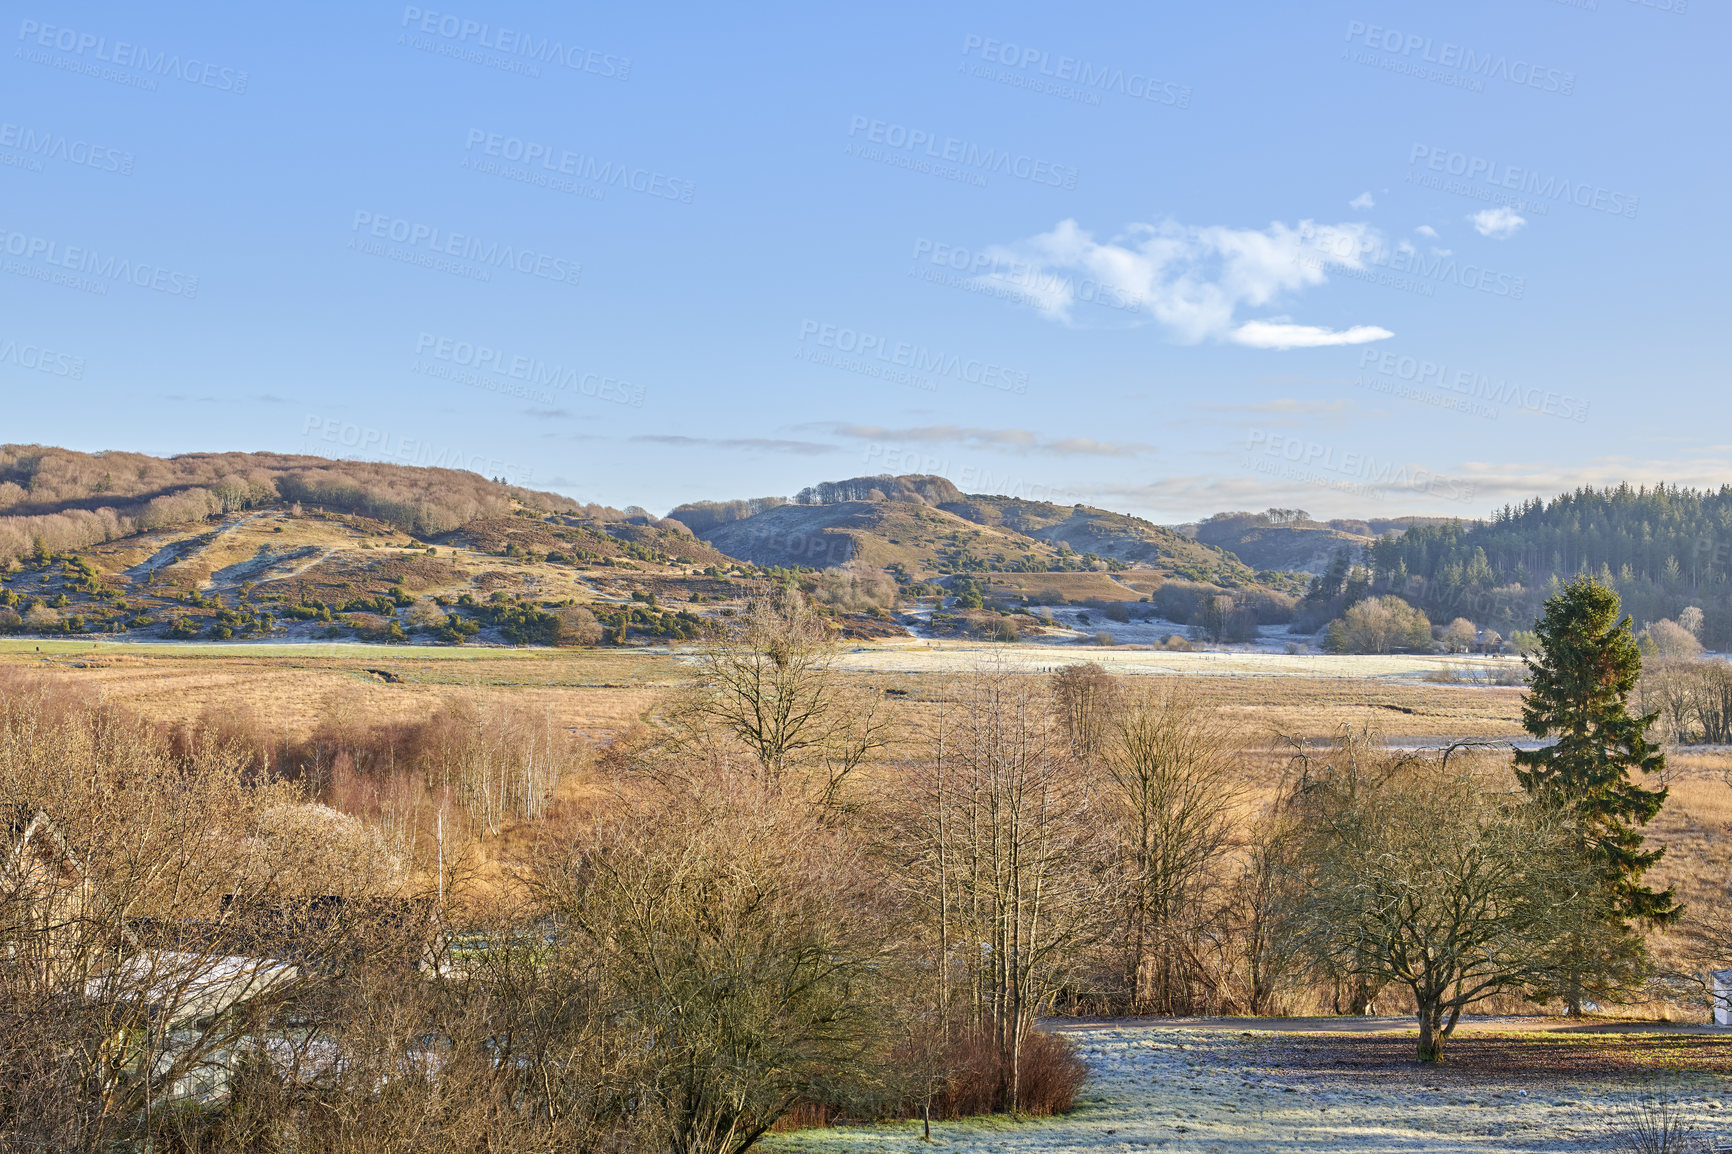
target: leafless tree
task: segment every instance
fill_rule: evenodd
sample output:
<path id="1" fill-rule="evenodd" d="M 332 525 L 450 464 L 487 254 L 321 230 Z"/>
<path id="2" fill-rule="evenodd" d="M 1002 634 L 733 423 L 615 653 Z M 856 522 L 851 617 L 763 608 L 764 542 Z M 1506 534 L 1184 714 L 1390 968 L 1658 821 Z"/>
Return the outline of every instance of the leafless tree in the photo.
<path id="1" fill-rule="evenodd" d="M 733 631 L 710 646 L 703 655 L 704 683 L 675 720 L 679 741 L 667 754 L 682 762 L 690 759 L 694 749 L 712 745 L 714 729 L 748 750 L 761 785 L 779 789 L 794 779 L 830 805 L 838 802 L 852 774 L 886 743 L 891 719 L 880 692 L 850 682 L 835 664 L 840 647 L 832 629 L 798 589 L 786 587 L 755 596 Z M 724 755 L 711 748 L 704 752 L 709 760 Z"/>
<path id="2" fill-rule="evenodd" d="M 939 1002 L 948 1021 L 989 1038 L 1002 1063 L 1005 1101 L 1014 1112 L 1019 1102 L 1022 1051 L 1038 1015 L 1050 1009 L 1062 986 L 1105 932 L 1110 911 L 1107 845 L 1097 804 L 1069 753 L 1067 737 L 1054 723 L 1048 696 L 1037 683 L 1004 669 L 991 669 L 968 675 L 959 688 L 960 701 L 932 728 L 928 758 L 920 769 L 909 834 L 909 888 L 932 920 Z"/>
<path id="3" fill-rule="evenodd" d="M 1591 898 L 1587 874 L 1555 818 L 1472 767 L 1449 770 L 1407 759 L 1393 764 L 1345 760 L 1313 766 L 1293 800 L 1303 828 L 1296 881 L 1305 895 L 1299 911 L 1300 928 L 1314 957 L 1339 973 L 1405 986 L 1418 1006 L 1420 1060 L 1437 1061 L 1464 1008 L 1498 992 L 1545 981 L 1556 960 L 1555 945 L 1571 923 L 1570 909 Z"/>
<path id="4" fill-rule="evenodd" d="M 1198 987 L 1214 982 L 1213 969 L 1198 956 L 1207 925 L 1220 905 L 1216 892 L 1231 831 L 1231 735 L 1211 720 L 1195 699 L 1168 685 L 1128 690 L 1114 714 L 1103 764 L 1112 787 L 1102 797 L 1117 830 L 1124 897 L 1123 979 L 1133 1013 L 1175 1014 L 1195 1011 L 1204 999 Z"/>

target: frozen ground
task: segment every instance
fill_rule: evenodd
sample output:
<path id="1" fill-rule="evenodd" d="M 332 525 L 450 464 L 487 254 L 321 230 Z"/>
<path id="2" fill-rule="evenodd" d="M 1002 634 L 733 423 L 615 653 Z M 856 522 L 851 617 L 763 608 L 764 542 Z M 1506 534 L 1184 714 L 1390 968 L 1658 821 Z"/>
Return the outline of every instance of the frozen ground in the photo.
<path id="1" fill-rule="evenodd" d="M 1291 675 L 1317 677 L 1422 679 L 1449 668 L 1465 683 L 1473 683 L 1488 666 L 1498 663 L 1519 667 L 1519 658 L 1452 657 L 1437 655 L 1333 655 L 1313 652 L 1290 654 L 1272 648 L 1228 648 L 1187 652 L 1074 644 L 1005 643 L 913 639 L 865 643 L 852 646 L 842 658 L 842 667 L 858 671 L 907 673 L 960 672 L 998 663 L 1023 671 L 1050 671 L 1075 662 L 1094 661 L 1116 674 L 1185 674 L 1197 676 L 1250 676 Z"/>
<path id="2" fill-rule="evenodd" d="M 1149 1149 L 1247 1154 L 1350 1151 L 1354 1154 L 1444 1154 L 1612 1150 L 1613 1111 L 1661 1094 L 1671 1097 L 1703 1138 L 1721 1135 L 1723 1075 L 1646 1069 L 1608 1070 L 1608 1059 L 1571 1061 L 1587 1054 L 1643 1053 L 1640 1037 L 1523 1037 L 1458 1034 L 1451 1062 L 1428 1070 L 1411 1061 L 1413 1036 L 1405 1031 L 1378 1036 L 1300 1035 L 1276 1031 L 1095 1024 L 1070 1030 L 1093 1073 L 1072 1115 L 1020 1123 L 996 1120 L 935 1123 L 933 1146 L 957 1152 L 1025 1152 L 1029 1154 L 1092 1154 Z M 843 1152 L 916 1152 L 924 1149 L 918 1124 L 803 1131 L 774 1139 L 770 1147 L 782 1154 L 839 1154 Z M 1720 1048 L 1724 1040 L 1668 1035 L 1654 1044 L 1662 1066 L 1665 1048 L 1679 1041 Z M 1541 1056 L 1529 1061 L 1523 1045 Z"/>

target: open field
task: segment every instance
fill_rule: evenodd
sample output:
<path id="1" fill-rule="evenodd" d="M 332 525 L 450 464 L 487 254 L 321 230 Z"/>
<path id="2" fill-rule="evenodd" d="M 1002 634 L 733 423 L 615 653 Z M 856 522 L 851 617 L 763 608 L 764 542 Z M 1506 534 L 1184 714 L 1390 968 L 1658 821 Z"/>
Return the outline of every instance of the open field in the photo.
<path id="1" fill-rule="evenodd" d="M 689 647 L 524 648 L 335 644 L 26 641 L 0 640 L 0 666 L 51 673 L 172 725 L 212 718 L 250 721 L 256 730 L 298 740 L 328 721 L 347 727 L 420 722 L 457 699 L 542 713 L 585 742 L 602 745 L 653 716 L 659 700 L 695 672 L 696 652 Z M 1076 661 L 1095 661 L 1117 675 L 1183 680 L 1189 693 L 1225 720 L 1245 755 L 1237 809 L 1246 819 L 1263 810 L 1287 766 L 1289 739 L 1326 740 L 1345 728 L 1372 730 L 1397 746 L 1423 747 L 1471 737 L 1503 742 L 1520 738 L 1520 688 L 1433 680 L 1441 669 L 1472 669 L 1475 659 L 1416 656 L 1366 657 L 1240 652 L 1163 652 L 1111 648 L 912 641 L 851 645 L 842 656 L 844 666 L 874 689 L 894 690 L 904 731 L 876 773 L 891 785 L 908 761 L 924 756 L 922 741 L 940 704 L 954 696 L 957 675 L 985 664 L 1004 664 L 1038 677 Z M 1679 932 L 1655 936 L 1655 955 L 1685 969 L 1704 914 L 1719 909 L 1732 871 L 1732 790 L 1724 780 L 1732 755 L 1723 751 L 1674 752 L 1667 779 L 1673 794 L 1647 832 L 1669 851 L 1652 875 L 1662 885 L 1675 885 L 1690 910 Z M 1693 1013 L 1688 1007 L 1655 1005 L 1645 1012 L 1665 1016 Z"/>
<path id="2" fill-rule="evenodd" d="M 211 710 L 250 709 L 275 727 L 302 733 L 334 702 L 383 721 L 429 714 L 446 695 L 465 693 L 549 708 L 562 725 L 591 735 L 619 730 L 649 710 L 656 697 L 691 674 L 696 652 L 688 647 L 563 649 L 342 644 L 93 642 L 0 640 L 0 665 L 49 670 L 105 692 L 163 721 L 191 721 Z M 1457 664 L 1472 672 L 1465 659 L 1414 657 L 1343 657 L 1234 652 L 1174 653 L 1112 649 L 924 641 L 851 646 L 840 663 L 876 687 L 904 689 L 915 702 L 943 698 L 957 673 L 1000 663 L 1038 676 L 1077 661 L 1095 661 L 1117 675 L 1187 678 L 1196 695 L 1228 713 L 1251 744 L 1262 745 L 1281 733 L 1323 737 L 1345 725 L 1374 728 L 1393 738 L 1513 737 L 1519 734 L 1519 690 L 1509 687 L 1435 683 L 1424 678 Z"/>
<path id="3" fill-rule="evenodd" d="M 1461 1027 L 1442 1066 L 1422 1069 L 1413 1059 L 1414 1034 L 1406 1023 L 1381 1020 L 1373 1031 L 1328 1032 L 1349 1024 L 1311 1023 L 1309 1032 L 1293 1033 L 1282 1023 L 1251 1020 L 1194 1028 L 1126 1023 L 1067 1026 L 1092 1072 L 1075 1111 L 1065 1117 L 1017 1122 L 998 1119 L 935 1123 L 933 1145 L 947 1150 L 1059 1154 L 1082 1151 L 1181 1150 L 1236 1154 L 1351 1151 L 1357 1154 L 1494 1154 L 1608 1149 L 1616 1112 L 1659 1094 L 1671 1097 L 1701 1136 L 1732 1131 L 1722 1100 L 1727 1072 L 1732 1071 L 1732 1039 L 1695 1033 L 1603 1033 L 1510 1028 L 1506 1021 Z M 772 1139 L 771 1149 L 794 1154 L 919 1150 L 919 1123 L 799 1131 Z"/>

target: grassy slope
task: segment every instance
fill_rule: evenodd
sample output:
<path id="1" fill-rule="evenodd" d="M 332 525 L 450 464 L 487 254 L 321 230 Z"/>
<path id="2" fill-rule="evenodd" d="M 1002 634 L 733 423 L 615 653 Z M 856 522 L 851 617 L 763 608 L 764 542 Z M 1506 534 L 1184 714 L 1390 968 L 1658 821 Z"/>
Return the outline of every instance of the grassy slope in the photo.
<path id="1" fill-rule="evenodd" d="M 1311 573 L 1323 573 L 1338 549 L 1345 546 L 1357 551 L 1375 538 L 1314 523 L 1294 525 L 1263 525 L 1248 521 L 1232 520 L 1205 522 L 1195 528 L 1196 540 L 1232 554 L 1254 569 Z"/>
<path id="2" fill-rule="evenodd" d="M 946 505 L 947 509 L 978 523 L 994 525 L 1053 543 L 1064 543 L 1077 553 L 1093 553 L 1179 576 L 1229 585 L 1254 584 L 1256 575 L 1241 559 L 1206 542 L 1197 541 L 1173 530 L 1133 516 L 1086 506 L 1069 506 L 986 495 L 971 495 L 963 502 Z"/>
<path id="3" fill-rule="evenodd" d="M 187 616 L 201 623 L 222 608 L 249 603 L 281 614 L 284 606 L 310 600 L 335 604 L 378 596 L 397 586 L 416 596 L 457 597 L 467 592 L 481 601 L 500 589 L 540 603 L 615 604 L 629 601 L 633 592 L 654 591 L 662 606 L 710 613 L 740 599 L 746 587 L 721 572 L 738 568 L 731 559 L 691 537 L 642 525 L 599 525 L 571 517 L 483 519 L 427 543 L 373 518 L 342 514 L 291 515 L 278 507 L 226 515 L 217 522 L 140 534 L 81 550 L 76 554 L 97 569 L 96 585 L 110 596 L 83 589 L 62 564 L 13 571 L 4 584 L 21 598 L 66 599 L 60 615 L 131 619 L 143 611 L 158 623 L 121 636 L 158 637 L 172 616 Z M 316 623 L 282 623 L 273 635 L 304 642 L 325 627 Z M 198 607 L 185 605 L 184 596 L 195 592 L 214 604 Z M 548 551 L 562 551 L 571 561 L 547 561 Z M 500 555 L 513 545 L 520 555 Z M 697 572 L 714 567 L 716 576 Z"/>
<path id="4" fill-rule="evenodd" d="M 963 552 L 992 564 L 1025 563 L 1042 569 L 1057 562 L 1060 553 L 1052 544 L 1013 532 L 976 524 L 945 510 L 907 501 L 877 501 L 814 505 L 783 505 L 743 520 L 721 525 L 703 534 L 706 541 L 727 554 L 762 565 L 832 567 L 851 561 L 880 568 L 899 563 L 917 578 L 947 571 L 946 560 Z"/>

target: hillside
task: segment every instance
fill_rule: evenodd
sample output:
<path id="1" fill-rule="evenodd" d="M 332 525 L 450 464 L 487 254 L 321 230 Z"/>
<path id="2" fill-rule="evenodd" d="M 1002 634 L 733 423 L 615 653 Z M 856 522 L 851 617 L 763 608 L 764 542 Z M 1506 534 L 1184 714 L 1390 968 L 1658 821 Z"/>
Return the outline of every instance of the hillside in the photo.
<path id="1" fill-rule="evenodd" d="M 1349 547 L 1354 557 L 1380 536 L 1390 532 L 1398 535 L 1414 525 L 1447 523 L 1448 518 L 1414 517 L 1369 519 L 1338 519 L 1322 522 L 1311 520 L 1303 510 L 1273 509 L 1263 513 L 1237 512 L 1220 513 L 1198 523 L 1177 527 L 1177 533 L 1230 553 L 1255 570 L 1322 574 L 1340 548 Z"/>
<path id="2" fill-rule="evenodd" d="M 0 447 L 0 633 L 141 639 L 414 640 L 426 643 L 583 644 L 695 640 L 713 619 L 738 609 L 757 574 L 672 522 L 504 485 L 467 472 L 267 454 L 198 454 L 165 459 L 125 453 L 86 454 L 36 446 Z"/>
<path id="3" fill-rule="evenodd" d="M 1732 648 L 1732 485 L 1713 490 L 1620 486 L 1601 489 L 1585 488 L 1547 500 L 1534 499 L 1502 510 L 1488 522 L 1452 522 L 1415 526 L 1399 537 L 1385 536 L 1374 545 L 1369 556 L 1377 580 L 1402 589 L 1436 620 L 1441 612 L 1462 612 L 1475 620 L 1508 621 L 1526 626 L 1556 583 L 1586 572 L 1614 588 L 1639 627 L 1695 607 L 1704 613 L 1699 639 L 1714 650 Z"/>
<path id="4" fill-rule="evenodd" d="M 795 503 L 769 498 L 744 501 L 694 503 L 673 509 L 669 518 L 691 525 L 704 540 L 732 556 L 765 565 L 831 567 L 849 564 L 898 569 L 915 578 L 970 571 L 1063 572 L 1133 566 L 1226 585 L 1254 585 L 1257 575 L 1231 554 L 1140 518 L 1084 506 L 1065 506 L 987 494 L 963 494 L 942 477 L 869 477 L 826 483 L 800 492 Z"/>
<path id="5" fill-rule="evenodd" d="M 1272 523 L 1266 514 L 1229 513 L 1217 515 L 1194 526 L 1192 532 L 1196 541 L 1225 550 L 1255 569 L 1320 574 L 1327 568 L 1332 557 L 1344 546 L 1353 549 L 1355 555 L 1375 540 L 1375 536 L 1347 531 L 1317 522 L 1292 522 Z"/>
<path id="6" fill-rule="evenodd" d="M 882 500 L 815 505 L 783 504 L 742 520 L 721 524 L 700 534 L 711 545 L 731 556 L 766 566 L 830 568 L 850 563 L 875 568 L 900 568 L 916 579 L 977 568 L 1047 571 L 1066 567 L 1059 550 L 1046 542 L 973 524 L 944 510 L 910 501 Z"/>
<path id="7" fill-rule="evenodd" d="M 1252 565 L 1209 542 L 1200 542 L 1174 530 L 1137 517 L 1081 505 L 1069 506 L 985 495 L 971 495 L 940 507 L 976 523 L 1000 527 L 1064 546 L 1079 554 L 1093 554 L 1140 568 L 1158 569 L 1176 576 L 1230 586 L 1255 584 L 1254 569 L 1274 567 Z"/>

